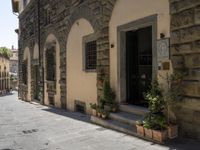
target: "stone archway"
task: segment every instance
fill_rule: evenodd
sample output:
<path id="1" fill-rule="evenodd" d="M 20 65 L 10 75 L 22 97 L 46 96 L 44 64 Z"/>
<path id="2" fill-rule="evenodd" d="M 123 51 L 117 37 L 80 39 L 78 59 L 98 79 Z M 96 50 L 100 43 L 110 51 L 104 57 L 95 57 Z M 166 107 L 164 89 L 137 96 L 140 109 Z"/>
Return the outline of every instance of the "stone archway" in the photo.
<path id="1" fill-rule="evenodd" d="M 26 47 L 24 51 L 23 58 L 23 63 L 22 67 L 23 66 L 22 70 L 23 74 L 23 78 L 25 94 L 27 96 L 23 97 L 26 98 L 23 100 L 30 101 L 31 101 L 31 58 L 30 51 L 28 47 Z"/>
<path id="2" fill-rule="evenodd" d="M 46 40 L 44 48 L 43 57 L 44 76 L 44 104 L 48 105 L 52 105 L 56 107 L 61 107 L 60 94 L 60 46 L 57 39 L 53 34 L 49 34 Z"/>

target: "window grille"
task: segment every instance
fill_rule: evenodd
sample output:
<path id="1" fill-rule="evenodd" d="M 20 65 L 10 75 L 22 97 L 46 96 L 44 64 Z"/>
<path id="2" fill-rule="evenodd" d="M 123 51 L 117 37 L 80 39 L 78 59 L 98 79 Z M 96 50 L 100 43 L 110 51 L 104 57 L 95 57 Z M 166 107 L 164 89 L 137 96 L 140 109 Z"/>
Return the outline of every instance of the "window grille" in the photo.
<path id="1" fill-rule="evenodd" d="M 22 65 L 22 76 L 23 80 L 22 78 L 24 84 L 27 84 L 27 71 L 28 73 L 27 68 L 27 60 L 24 60 L 23 64 Z"/>
<path id="2" fill-rule="evenodd" d="M 85 53 L 86 57 L 86 63 L 85 61 L 86 70 L 94 70 L 96 69 L 97 59 L 97 48 L 96 41 L 93 41 L 86 43 Z"/>
<path id="3" fill-rule="evenodd" d="M 46 53 L 46 79 L 49 81 L 55 81 L 56 75 L 55 76 L 56 70 L 55 55 L 55 51 L 53 47 L 52 49 L 48 49 Z"/>

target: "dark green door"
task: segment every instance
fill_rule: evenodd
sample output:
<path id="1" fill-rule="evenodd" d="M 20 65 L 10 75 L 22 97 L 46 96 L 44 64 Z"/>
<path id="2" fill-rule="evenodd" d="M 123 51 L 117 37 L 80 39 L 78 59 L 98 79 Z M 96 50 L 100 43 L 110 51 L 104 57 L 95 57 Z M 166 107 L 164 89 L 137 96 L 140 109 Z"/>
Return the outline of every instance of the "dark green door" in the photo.
<path id="1" fill-rule="evenodd" d="M 143 93 L 146 92 L 151 83 L 152 77 L 152 26 L 144 28 L 134 31 L 130 31 L 126 33 L 126 84 L 127 94 L 126 92 L 127 98 L 127 102 L 131 104 L 143 106 L 147 106 L 147 104 L 143 97 Z"/>

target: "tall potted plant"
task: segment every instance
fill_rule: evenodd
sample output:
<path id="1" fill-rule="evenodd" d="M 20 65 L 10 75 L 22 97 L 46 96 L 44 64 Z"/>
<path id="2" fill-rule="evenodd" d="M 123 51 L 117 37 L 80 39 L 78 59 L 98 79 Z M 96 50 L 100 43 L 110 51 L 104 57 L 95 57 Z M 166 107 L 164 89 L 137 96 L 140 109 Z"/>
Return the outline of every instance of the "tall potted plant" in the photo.
<path id="1" fill-rule="evenodd" d="M 144 125 L 143 125 L 145 129 L 145 136 L 152 138 L 157 141 L 161 143 L 163 143 L 164 140 L 166 140 L 167 131 L 166 128 L 167 124 L 163 111 L 165 107 L 165 103 L 163 95 L 161 90 L 157 81 L 152 81 L 151 86 L 148 92 L 144 95 L 146 100 L 147 100 L 148 104 L 149 113 L 147 115 L 144 120 Z"/>
<path id="2" fill-rule="evenodd" d="M 167 114 L 168 130 L 168 138 L 172 139 L 178 137 L 178 126 L 175 121 L 170 118 L 170 106 L 174 105 L 175 102 L 180 100 L 182 99 L 183 91 L 181 85 L 183 78 L 185 75 L 185 74 L 180 72 L 176 72 L 172 74 L 169 76 L 168 74 L 166 79 L 167 81 L 167 86 L 168 84 L 167 90 L 165 94 L 165 98 Z"/>

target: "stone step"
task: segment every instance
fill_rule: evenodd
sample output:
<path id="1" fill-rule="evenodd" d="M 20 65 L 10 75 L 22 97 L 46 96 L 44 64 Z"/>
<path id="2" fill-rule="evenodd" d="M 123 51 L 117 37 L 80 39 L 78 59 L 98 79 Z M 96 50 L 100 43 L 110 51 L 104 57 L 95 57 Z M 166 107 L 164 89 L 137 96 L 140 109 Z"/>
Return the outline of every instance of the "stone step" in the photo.
<path id="1" fill-rule="evenodd" d="M 130 113 L 124 112 L 120 112 L 116 113 L 110 113 L 109 118 L 110 116 L 110 119 L 123 123 L 134 126 L 136 125 L 136 121 L 138 120 L 142 120 L 143 118 L 143 116 L 138 115 Z"/>
<path id="2" fill-rule="evenodd" d="M 125 112 L 132 114 L 144 116 L 149 112 L 147 108 L 138 106 L 130 105 L 123 104 L 119 106 L 120 111 Z"/>
<path id="3" fill-rule="evenodd" d="M 100 118 L 93 116 L 91 116 L 91 122 L 96 123 L 94 124 L 100 125 L 106 128 L 112 129 L 120 132 L 124 132 L 123 133 L 135 136 L 138 136 L 136 131 L 136 127 L 131 125 L 125 124 L 126 123 L 119 122 L 115 120 L 110 119 L 106 120 L 104 120 Z"/>

